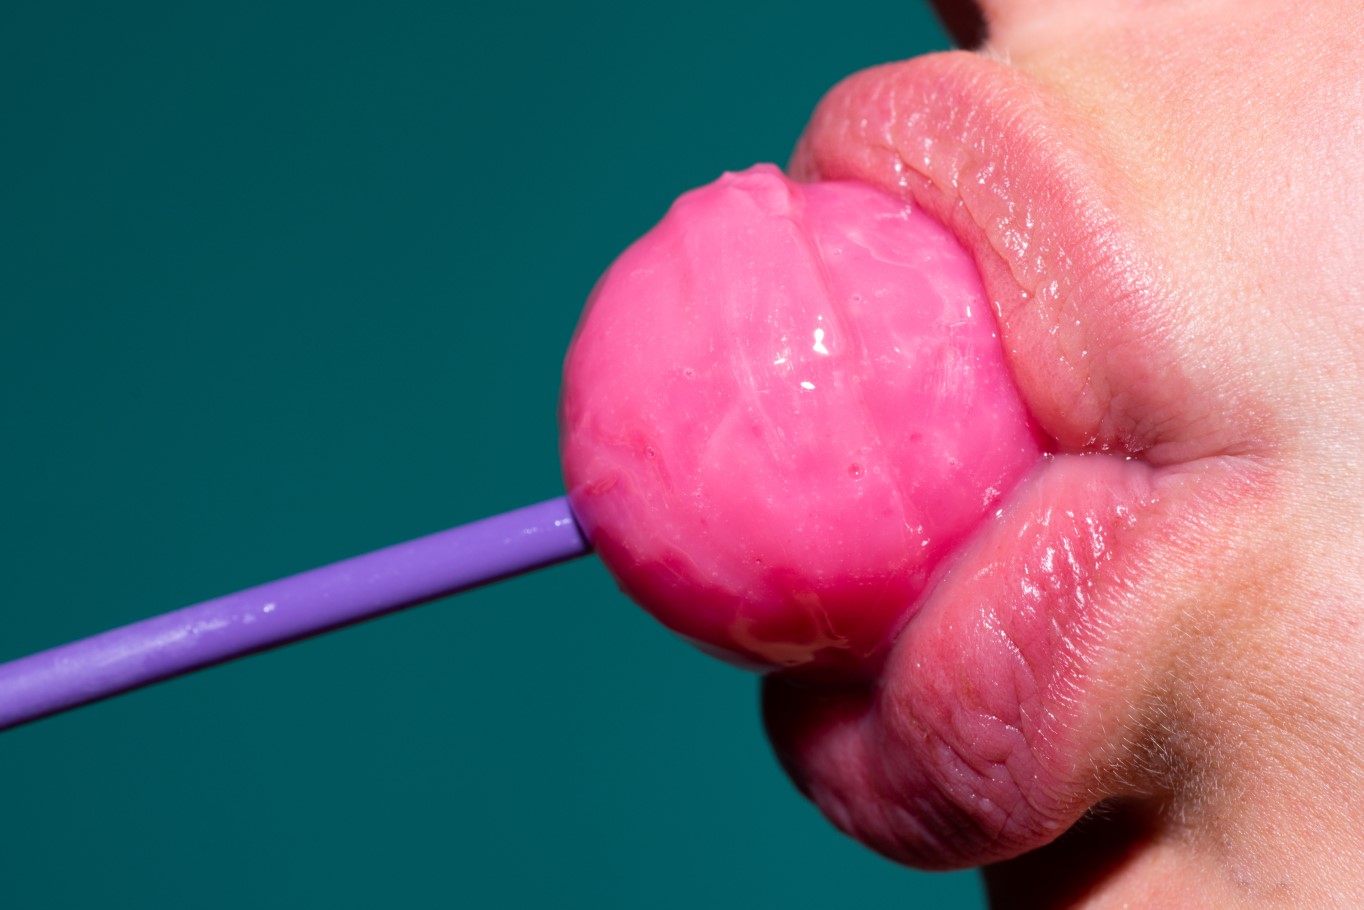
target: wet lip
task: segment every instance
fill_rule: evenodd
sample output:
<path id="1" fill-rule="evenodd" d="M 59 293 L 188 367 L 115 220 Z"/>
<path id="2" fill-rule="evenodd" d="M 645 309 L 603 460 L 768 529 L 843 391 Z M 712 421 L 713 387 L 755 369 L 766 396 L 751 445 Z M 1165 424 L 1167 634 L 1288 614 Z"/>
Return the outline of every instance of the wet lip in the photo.
<path id="1" fill-rule="evenodd" d="M 953 562 L 904 629 L 876 687 L 840 690 L 816 689 L 772 678 L 765 693 L 765 716 L 779 757 L 800 786 L 837 825 L 894 858 L 933 869 L 1002 860 L 1050 842 L 1105 795 L 1102 768 L 1114 761 L 1132 717 L 1133 655 L 1154 621 L 1141 592 L 1163 564 L 1194 547 L 1185 528 L 1216 505 L 1205 484 L 1225 449 L 1216 434 L 1197 432 L 1180 420 L 1181 400 L 1192 394 L 1147 271 L 1082 151 L 1084 136 L 1040 90 L 1001 64 L 970 54 L 952 52 L 863 72 L 835 88 L 817 110 L 792 162 L 797 177 L 862 180 L 914 201 L 941 219 L 975 255 L 1000 320 L 1001 335 L 1024 400 L 1056 448 Z"/>
<path id="2" fill-rule="evenodd" d="M 977 54 L 953 51 L 863 71 L 835 87 L 817 109 L 790 163 L 793 174 L 804 179 L 860 179 L 917 203 L 947 225 L 974 254 L 1000 320 L 1005 345 L 1034 416 L 1061 451 L 1139 454 L 1156 465 L 1186 461 L 1215 451 L 1212 439 L 1200 450 L 1178 440 L 1180 401 L 1193 391 L 1179 377 L 1180 359 L 1168 337 L 1169 314 L 1155 289 L 1154 270 L 1143 261 L 1131 228 L 1117 213 L 1116 197 L 1084 148 L 1093 142 L 1085 125 L 1024 75 Z M 1121 383 L 1121 395 L 1107 383 Z"/>

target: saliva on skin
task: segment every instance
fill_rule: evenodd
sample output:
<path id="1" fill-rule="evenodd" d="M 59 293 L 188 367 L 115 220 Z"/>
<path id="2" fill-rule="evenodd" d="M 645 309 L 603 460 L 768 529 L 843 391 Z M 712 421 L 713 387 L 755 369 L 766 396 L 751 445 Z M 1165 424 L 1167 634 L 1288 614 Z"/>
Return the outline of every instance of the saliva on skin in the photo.
<path id="1" fill-rule="evenodd" d="M 1011 491 L 1044 456 L 1047 446 L 1020 398 L 1008 369 L 994 318 L 972 258 L 941 224 L 907 203 L 856 182 L 793 183 L 772 165 L 760 165 L 681 196 L 662 221 L 614 262 L 592 294 L 567 357 L 561 404 L 561 454 L 570 501 L 591 542 L 623 590 L 668 627 L 706 651 L 743 666 L 838 678 L 873 677 L 893 640 L 971 538 L 1000 514 Z"/>

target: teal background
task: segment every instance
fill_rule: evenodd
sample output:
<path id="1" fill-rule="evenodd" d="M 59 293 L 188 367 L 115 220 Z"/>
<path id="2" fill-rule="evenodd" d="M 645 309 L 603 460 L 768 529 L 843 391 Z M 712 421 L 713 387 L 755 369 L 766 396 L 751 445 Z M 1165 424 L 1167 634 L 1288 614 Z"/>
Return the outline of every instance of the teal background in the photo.
<path id="1" fill-rule="evenodd" d="M 886 2 L 841 9 L 813 3 L 561 4 L 6 3 L 0 6 L 0 462 L 3 473 L 1 660 L 324 562 L 558 494 L 554 414 L 559 365 L 580 306 L 598 273 L 683 190 L 759 160 L 784 160 L 820 93 L 853 69 L 947 46 L 926 8 Z M 760 734 L 754 680 L 678 644 L 622 598 L 596 562 L 586 560 L 144 691 L 0 736 L 0 907 L 19 908 L 524 907 L 981 907 L 974 875 L 925 875 L 898 868 L 833 832 L 784 780 Z"/>

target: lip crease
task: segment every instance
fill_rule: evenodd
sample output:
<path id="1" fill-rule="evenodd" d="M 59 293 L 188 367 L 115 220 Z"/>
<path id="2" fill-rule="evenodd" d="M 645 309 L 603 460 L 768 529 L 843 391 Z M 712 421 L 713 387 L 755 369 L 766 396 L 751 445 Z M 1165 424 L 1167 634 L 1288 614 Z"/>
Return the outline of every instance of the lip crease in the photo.
<path id="1" fill-rule="evenodd" d="M 1082 124 L 1017 71 L 978 55 L 954 51 L 866 71 L 840 84 L 823 100 L 793 158 L 792 173 L 800 179 L 859 179 L 913 201 L 943 222 L 974 253 L 999 320 L 1000 333 L 1023 400 L 1054 443 L 1052 451 L 944 569 L 895 644 L 880 679 L 873 686 L 822 687 L 774 675 L 764 687 L 764 715 L 776 753 L 798 786 L 839 827 L 894 859 L 925 868 L 956 868 L 1003 860 L 1050 842 L 1115 789 L 1113 774 L 1143 719 L 1131 699 L 1135 674 L 1157 670 L 1133 662 L 1141 640 L 1158 632 L 1158 618 L 1143 599 L 1157 596 L 1163 573 L 1199 548 L 1198 523 L 1254 478 L 1236 451 L 1237 426 L 1200 406 L 1198 383 L 1184 372 L 1167 296 L 1118 207 L 1115 189 L 1103 185 L 1083 152 L 1090 141 Z"/>

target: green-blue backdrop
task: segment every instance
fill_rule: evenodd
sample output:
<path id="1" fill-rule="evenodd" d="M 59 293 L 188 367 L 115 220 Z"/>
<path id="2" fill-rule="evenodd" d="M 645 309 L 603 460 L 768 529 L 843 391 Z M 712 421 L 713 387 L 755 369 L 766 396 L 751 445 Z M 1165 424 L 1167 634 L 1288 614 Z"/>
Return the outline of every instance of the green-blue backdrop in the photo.
<path id="1" fill-rule="evenodd" d="M 848 71 L 947 46 L 926 8 L 898 3 L 596 3 L 109 3 L 9 0 L 0 5 L 0 560 L 0 659 L 558 493 L 554 412 L 560 361 L 581 304 L 599 271 L 682 190 L 759 160 L 784 160 L 817 97 Z M 835 833 L 789 787 L 760 735 L 754 680 L 680 645 L 622 598 L 597 563 L 583 561 L 148 690 L 0 736 L 0 908 L 522 907 L 526 908 L 980 907 L 973 875 L 921 875 L 894 866 Z"/>

